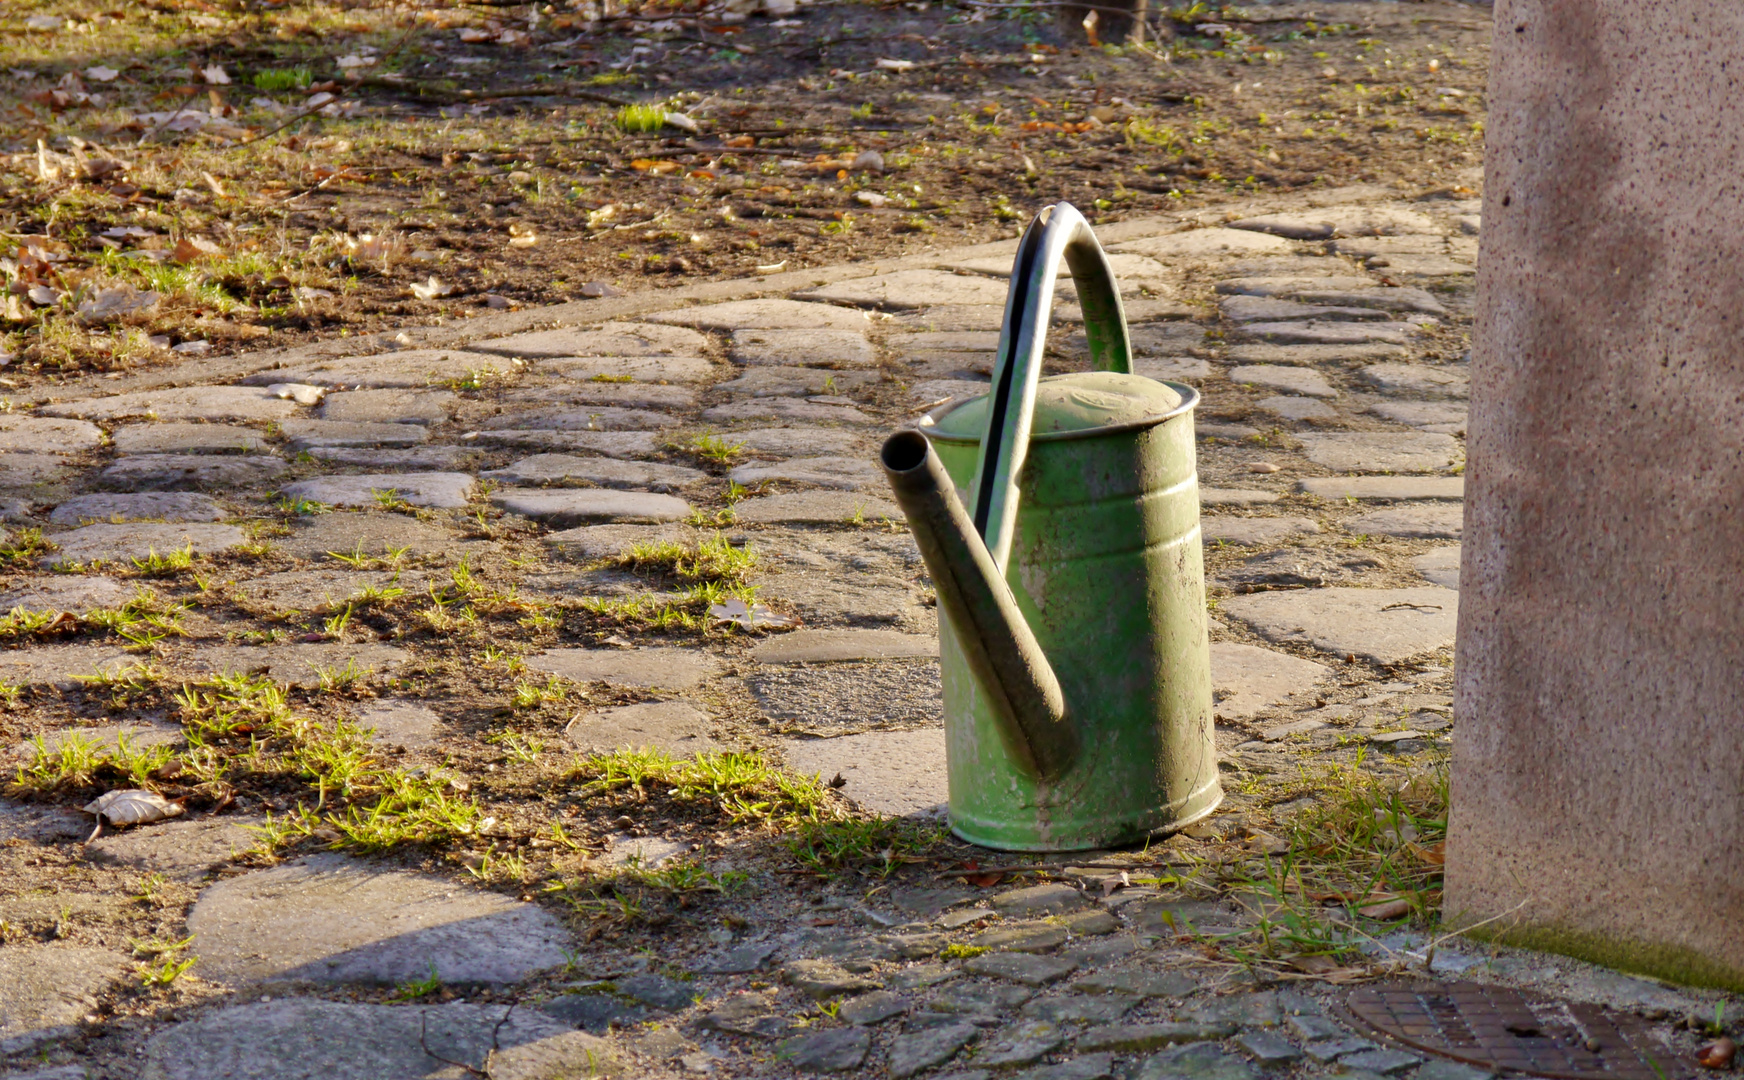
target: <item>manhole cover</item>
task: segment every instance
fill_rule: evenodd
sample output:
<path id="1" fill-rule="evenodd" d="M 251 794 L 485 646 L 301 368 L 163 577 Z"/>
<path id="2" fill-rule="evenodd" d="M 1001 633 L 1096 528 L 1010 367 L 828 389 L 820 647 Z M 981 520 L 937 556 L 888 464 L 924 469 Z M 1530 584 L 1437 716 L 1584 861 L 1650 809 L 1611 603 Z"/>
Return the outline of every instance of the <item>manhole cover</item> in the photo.
<path id="1" fill-rule="evenodd" d="M 1569 1080 L 1681 1080 L 1695 1074 L 1683 1055 L 1654 1038 L 1641 1018 L 1601 1006 L 1531 996 L 1510 988 L 1466 983 L 1363 987 L 1351 993 L 1346 1003 L 1352 1019 L 1382 1035 L 1419 1050 L 1501 1072 Z"/>

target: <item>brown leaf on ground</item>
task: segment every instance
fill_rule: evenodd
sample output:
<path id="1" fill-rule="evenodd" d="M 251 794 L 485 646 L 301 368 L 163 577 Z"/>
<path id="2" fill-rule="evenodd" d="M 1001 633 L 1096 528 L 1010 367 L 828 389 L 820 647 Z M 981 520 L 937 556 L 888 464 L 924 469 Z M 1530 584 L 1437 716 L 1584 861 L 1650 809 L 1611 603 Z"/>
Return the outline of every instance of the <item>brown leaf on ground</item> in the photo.
<path id="1" fill-rule="evenodd" d="M 1374 903 L 1357 909 L 1358 914 L 1367 918 L 1379 920 L 1388 920 L 1400 918 L 1410 914 L 1412 907 L 1410 901 L 1404 898 L 1399 898 L 1378 903 Z"/>
<path id="2" fill-rule="evenodd" d="M 1737 1055 L 1737 1045 L 1731 1038 L 1722 1037 L 1701 1047 L 1696 1054 L 1698 1064 L 1705 1068 L 1719 1070 L 1730 1069 Z"/>
<path id="3" fill-rule="evenodd" d="M 179 263 L 187 263 L 222 257 L 224 253 L 221 247 L 213 242 L 199 237 L 185 236 L 177 241 L 172 253 L 172 259 Z"/>

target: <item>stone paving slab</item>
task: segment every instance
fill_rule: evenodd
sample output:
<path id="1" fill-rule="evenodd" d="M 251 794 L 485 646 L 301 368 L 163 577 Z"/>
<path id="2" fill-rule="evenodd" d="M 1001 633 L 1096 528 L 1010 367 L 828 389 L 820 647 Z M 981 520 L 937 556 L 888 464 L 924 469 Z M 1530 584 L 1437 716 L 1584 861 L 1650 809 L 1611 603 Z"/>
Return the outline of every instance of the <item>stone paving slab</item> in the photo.
<path id="1" fill-rule="evenodd" d="M 661 525 L 616 524 L 583 526 L 547 534 L 543 538 L 544 542 L 578 558 L 590 560 L 613 557 L 638 544 L 659 542 L 694 543 L 697 538 L 696 530 L 685 524 L 669 523 Z"/>
<path id="2" fill-rule="evenodd" d="M 552 649 L 525 658 L 528 668 L 581 682 L 599 681 L 628 686 L 677 690 L 691 689 L 716 673 L 721 665 L 712 655 L 701 649 L 670 647 L 645 647 L 633 649 Z"/>
<path id="3" fill-rule="evenodd" d="M 320 854 L 219 882 L 201 893 L 187 920 L 199 943 L 201 978 L 230 987 L 269 983 L 362 984 L 393 985 L 438 974 L 447 983 L 512 983 L 562 963 L 569 936 L 554 917 L 535 905 L 516 902 L 496 893 L 456 886 L 451 878 L 395 869 L 335 854 Z"/>
<path id="4" fill-rule="evenodd" d="M 631 409 L 608 406 L 596 406 L 589 408 L 560 407 L 518 410 L 494 417 L 482 425 L 485 431 L 516 430 L 520 431 L 537 430 L 553 431 L 641 433 L 680 425 L 683 421 L 666 413 L 643 409 Z"/>
<path id="5" fill-rule="evenodd" d="M 1328 499 L 1337 500 L 1354 499 L 1372 501 L 1422 500 L 1429 499 L 1462 500 L 1464 477 L 1387 476 L 1307 477 L 1297 483 L 1297 490 Z"/>
<path id="6" fill-rule="evenodd" d="M 116 453 L 123 455 L 152 454 L 197 454 L 252 453 L 269 447 L 265 437 L 260 431 L 236 425 L 214 423 L 160 422 L 122 425 L 113 430 L 112 439 Z M 292 419 L 283 421 L 284 425 L 298 424 L 304 421 Z"/>
<path id="7" fill-rule="evenodd" d="M 18 1053 L 47 1040 L 73 1034 L 82 1016 L 94 1010 L 98 994 L 129 967 L 127 957 L 103 949 L 32 944 L 11 946 L 0 951 L 0 1053 Z"/>
<path id="8" fill-rule="evenodd" d="M 795 421 L 808 423 L 825 422 L 860 424 L 874 424 L 880 422 L 852 405 L 787 398 L 758 398 L 714 406 L 702 412 L 701 417 L 705 422 L 726 423 L 738 421 L 773 420 Z"/>
<path id="9" fill-rule="evenodd" d="M 492 493 L 491 502 L 509 512 L 553 524 L 574 524 L 590 522 L 682 521 L 690 516 L 691 505 L 676 496 L 601 489 L 533 490 L 516 489 Z"/>
<path id="10" fill-rule="evenodd" d="M 1379 535 L 1421 539 L 1460 539 L 1463 520 L 1463 506 L 1455 504 L 1433 503 L 1429 504 L 1406 504 L 1362 515 L 1346 523 L 1347 530 L 1360 534 Z"/>
<path id="11" fill-rule="evenodd" d="M 429 431 L 422 424 L 299 419 L 284 422 L 280 428 L 288 440 L 290 449 L 296 451 L 318 448 L 353 447 L 414 447 L 429 441 Z"/>
<path id="12" fill-rule="evenodd" d="M 751 650 L 752 660 L 767 664 L 784 664 L 939 656 L 937 638 L 885 630 L 799 630 L 765 639 Z"/>
<path id="13" fill-rule="evenodd" d="M 1219 719 L 1245 719 L 1264 709 L 1282 702 L 1288 697 L 1313 688 L 1317 683 L 1333 673 L 1324 665 L 1258 646 L 1226 642 L 1213 642 L 1210 647 L 1212 678 L 1216 714 Z"/>
<path id="14" fill-rule="evenodd" d="M 1199 487 L 1200 505 L 1208 507 L 1265 505 L 1277 502 L 1281 496 L 1274 492 L 1251 489 L 1207 487 Z"/>
<path id="15" fill-rule="evenodd" d="M 642 382 L 619 383 L 588 380 L 563 388 L 560 392 L 564 402 L 579 405 L 594 405 L 623 408 L 673 410 L 694 408 L 700 399 L 698 392 L 694 387 Z"/>
<path id="16" fill-rule="evenodd" d="M 357 725 L 373 730 L 375 743 L 391 746 L 398 746 L 413 750 L 436 747 L 441 730 L 441 717 L 431 709 L 419 702 L 389 699 L 370 702 L 361 706 L 356 717 Z"/>
<path id="17" fill-rule="evenodd" d="M 229 674 L 265 673 L 277 681 L 304 687 L 320 685 L 323 675 L 333 676 L 350 670 L 380 674 L 388 672 L 412 660 L 412 654 L 396 647 L 380 644 L 346 643 L 325 643 L 254 646 L 221 645 L 200 649 L 188 662 L 188 666 L 199 671 Z"/>
<path id="18" fill-rule="evenodd" d="M 128 491 L 149 491 L 195 486 L 210 486 L 226 488 L 247 487 L 270 482 L 288 471 L 288 464 L 275 456 L 257 455 L 141 454 L 118 459 L 101 473 L 100 480 L 104 485 Z"/>
<path id="19" fill-rule="evenodd" d="M 1433 433 L 1351 433 L 1299 435 L 1308 459 L 1327 468 L 1351 472 L 1380 473 L 1422 473 L 1453 466 L 1459 456 L 1459 443 L 1449 435 Z"/>
<path id="20" fill-rule="evenodd" d="M 711 735 L 712 719 L 689 702 L 663 701 L 623 706 L 579 715 L 563 730 L 571 746 L 584 753 L 606 753 L 623 748 L 654 748 L 678 757 L 689 757 L 701 751 L 719 749 Z"/>
<path id="21" fill-rule="evenodd" d="M 17 608 L 35 611 L 70 611 L 79 615 L 98 608 L 114 609 L 123 606 L 138 594 L 137 586 L 96 574 L 82 574 L 22 580 L 0 594 L 0 612 L 9 612 Z"/>
<path id="22" fill-rule="evenodd" d="M 1462 429 L 1468 419 L 1468 410 L 1464 405 L 1441 402 L 1397 401 L 1381 401 L 1368 406 L 1368 412 L 1394 422 L 1414 426 L 1426 427 L 1430 425 L 1459 425 Z"/>
<path id="23" fill-rule="evenodd" d="M 44 406 L 37 411 L 43 416 L 95 420 L 111 420 L 135 417 L 145 417 L 161 421 L 226 420 L 279 421 L 302 415 L 302 408 L 293 401 L 282 399 L 262 388 L 246 387 L 201 386 L 185 388 L 144 391 Z"/>
<path id="24" fill-rule="evenodd" d="M 877 383 L 881 377 L 876 371 L 843 371 L 821 368 L 777 367 L 753 367 L 734 380 L 716 384 L 715 389 L 734 394 L 753 396 L 805 396 L 846 392 Z"/>
<path id="25" fill-rule="evenodd" d="M 102 444 L 103 432 L 96 425 L 82 420 L 48 419 L 17 414 L 0 414 L 0 452 L 19 452 L 69 454 L 94 448 Z"/>
<path id="26" fill-rule="evenodd" d="M 1383 363 L 1364 367 L 1358 374 L 1361 380 L 1385 392 L 1413 394 L 1425 397 L 1442 397 L 1463 398 L 1469 396 L 1470 374 L 1462 367 L 1436 367 L 1423 364 Z"/>
<path id="27" fill-rule="evenodd" d="M 1461 547 L 1455 545 L 1436 548 L 1424 554 L 1413 557 L 1410 563 L 1417 572 L 1436 585 L 1457 591 L 1459 584 Z"/>
<path id="28" fill-rule="evenodd" d="M 878 354 L 861 330 L 821 329 L 792 329 L 788 330 L 738 330 L 733 333 L 729 353 L 732 360 L 738 364 L 832 368 L 864 368 L 876 366 Z"/>
<path id="29" fill-rule="evenodd" d="M 228 863 L 234 855 L 252 850 L 261 845 L 261 838 L 245 826 L 260 823 L 260 819 L 229 817 L 208 817 L 199 819 L 181 818 L 148 826 L 136 826 L 120 832 L 106 831 L 96 840 L 85 845 L 84 855 L 93 862 L 132 867 L 163 874 L 172 880 L 191 881 L 201 878 L 211 869 Z"/>
<path id="30" fill-rule="evenodd" d="M 1368 321 L 1389 319 L 1389 313 L 1381 310 L 1363 307 L 1339 307 L 1305 304 L 1295 301 L 1266 297 L 1236 295 L 1224 298 L 1219 304 L 1219 309 L 1225 318 L 1238 322 L 1293 321 L 1320 319 L 1332 321 Z"/>
<path id="31" fill-rule="evenodd" d="M 284 496 L 335 506 L 368 507 L 382 505 L 384 494 L 391 492 L 394 498 L 416 506 L 439 508 L 464 508 L 476 483 L 471 475 L 454 472 L 432 472 L 428 473 L 398 473 L 322 476 L 287 484 L 281 490 Z"/>
<path id="32" fill-rule="evenodd" d="M 746 451 L 765 456 L 810 456 L 819 455 L 876 457 L 878 443 L 874 437 L 865 432 L 848 429 L 814 427 L 797 425 L 792 427 L 748 429 L 731 431 L 719 435 L 725 443 L 740 445 Z"/>
<path id="33" fill-rule="evenodd" d="M 1005 304 L 1007 283 L 974 274 L 957 274 L 945 271 L 915 269 L 842 281 L 794 294 L 794 298 L 849 306 L 895 310 L 929 308 L 938 305 L 967 306 Z"/>
<path id="34" fill-rule="evenodd" d="M 341 386 L 349 388 L 393 389 L 417 389 L 440 385 L 474 375 L 509 375 L 520 371 L 520 366 L 500 356 L 464 350 L 422 349 L 328 360 L 254 373 L 238 381 L 244 385 L 265 386 L 280 383 L 297 383 L 324 387 Z"/>
<path id="35" fill-rule="evenodd" d="M 838 737 L 788 740 L 780 745 L 789 767 L 802 774 L 815 775 L 827 782 L 838 776 L 847 781 L 840 791 L 866 811 L 893 817 L 943 817 L 948 799 L 948 776 L 945 766 L 945 738 L 941 727 L 902 731 L 876 731 Z"/>
<path id="36" fill-rule="evenodd" d="M 349 391 L 327 394 L 319 409 L 320 418 L 329 421 L 393 424 L 440 424 L 448 419 L 450 409 L 457 399 L 454 394 L 444 391 L 383 389 Z"/>
<path id="37" fill-rule="evenodd" d="M 666 326 L 647 323 L 608 322 L 595 329 L 568 328 L 536 332 L 475 342 L 470 346 L 473 350 L 525 358 L 699 356 L 707 354 L 711 343 L 705 335 L 680 326 Z"/>
<path id="38" fill-rule="evenodd" d="M 51 524 L 73 526 L 94 522 L 111 522 L 133 520 L 158 520 L 168 522 L 209 522 L 222 520 L 229 515 L 209 496 L 195 493 L 166 493 L 151 492 L 136 494 L 95 494 L 76 497 L 56 507 L 49 517 Z"/>
<path id="39" fill-rule="evenodd" d="M 1421 332 L 1416 326 L 1403 323 L 1324 321 L 1309 320 L 1296 322 L 1252 322 L 1241 326 L 1241 333 L 1266 341 L 1283 344 L 1349 345 L 1375 343 L 1406 344 Z"/>
<path id="40" fill-rule="evenodd" d="M 1434 220 L 1421 212 L 1397 206 L 1353 206 L 1323 208 L 1301 213 L 1283 213 L 1243 219 L 1231 223 L 1231 228 L 1252 230 L 1299 240 L 1321 240 L 1341 236 L 1368 236 L 1404 233 L 1433 233 L 1437 230 Z"/>
<path id="41" fill-rule="evenodd" d="M 1457 620 L 1458 592 L 1431 586 L 1393 589 L 1328 588 L 1231 596 L 1222 601 L 1219 611 L 1250 626 L 1264 638 L 1278 642 L 1302 642 L 1334 655 L 1353 655 L 1386 665 L 1452 646 Z"/>
<path id="42" fill-rule="evenodd" d="M 991 303 L 966 304 L 946 303 L 925 307 L 921 310 L 896 314 L 889 326 L 905 331 L 1000 331 L 1004 315 L 1004 297 Z M 1055 324 L 1062 322 L 1056 306 Z"/>
<path id="43" fill-rule="evenodd" d="M 630 462 L 600 458 L 586 458 L 569 455 L 545 454 L 521 459 L 502 469 L 480 472 L 480 478 L 508 484 L 540 484 L 579 480 L 604 486 L 642 489 L 659 492 L 668 492 L 708 480 L 710 475 L 694 468 L 651 462 Z"/>
<path id="44" fill-rule="evenodd" d="M 786 481 L 849 490 L 881 488 L 886 482 L 881 470 L 872 458 L 816 457 L 798 457 L 776 464 L 747 464 L 733 469 L 729 475 L 732 481 L 747 487 L 770 481 Z"/>
<path id="45" fill-rule="evenodd" d="M 1341 415 L 1337 410 L 1319 399 L 1279 395 L 1262 399 L 1254 403 L 1256 408 L 1294 421 L 1334 421 Z"/>
<path id="46" fill-rule="evenodd" d="M 1110 251 L 1144 255 L 1161 260 L 1231 256 L 1292 251 L 1294 246 L 1285 237 L 1261 234 L 1250 230 L 1211 227 L 1116 243 L 1110 246 Z"/>
<path id="47" fill-rule="evenodd" d="M 465 467 L 476 454 L 477 450 L 463 446 L 438 445 L 404 449 L 389 449 L 370 447 L 316 447 L 306 451 L 315 460 L 336 465 L 349 465 L 389 472 L 427 472 L 456 471 Z"/>
<path id="48" fill-rule="evenodd" d="M 1373 279 L 1346 274 L 1327 276 L 1257 276 L 1226 279 L 1215 284 L 1214 291 L 1220 295 L 1244 295 L 1301 299 L 1305 302 L 1326 303 L 1322 300 L 1307 301 L 1303 294 L 1322 294 L 1379 288 L 1381 284 Z"/>
<path id="49" fill-rule="evenodd" d="M 1251 365 L 1231 368 L 1227 374 L 1231 382 L 1265 387 L 1302 395 L 1330 398 L 1337 397 L 1338 393 L 1319 372 L 1308 368 L 1274 365 Z"/>
<path id="50" fill-rule="evenodd" d="M 865 313 L 825 305 L 780 298 L 765 298 L 681 308 L 643 316 L 643 322 L 691 327 L 704 330 L 729 331 L 743 329 L 829 329 L 862 330 L 869 325 Z"/>
<path id="51" fill-rule="evenodd" d="M 656 357 L 582 357 L 545 360 L 539 364 L 539 372 L 584 382 L 602 379 L 630 379 L 639 383 L 707 383 L 728 369 L 704 356 L 661 356 Z"/>
<path id="52" fill-rule="evenodd" d="M 505 445 L 560 449 L 586 450 L 604 456 L 619 458 L 644 458 L 656 455 L 664 444 L 665 438 L 657 432 L 642 430 L 611 431 L 593 430 L 530 429 L 501 429 L 469 433 L 462 438 L 472 445 Z M 662 426 L 672 426 L 665 417 L 660 417 Z"/>
<path id="53" fill-rule="evenodd" d="M 410 516 L 392 513 L 335 512 L 296 522 L 291 536 L 273 541 L 285 552 L 305 559 L 324 559 L 331 551 L 347 557 L 359 553 L 378 556 L 405 549 L 411 554 L 424 555 L 450 552 L 460 545 L 459 538 L 452 532 L 420 521 Z"/>
<path id="54" fill-rule="evenodd" d="M 736 521 L 745 524 L 811 523 L 830 524 L 876 523 L 888 520 L 901 523 L 907 519 L 895 504 L 869 495 L 826 491 L 810 491 L 745 499 L 735 506 Z"/>
<path id="55" fill-rule="evenodd" d="M 53 535 L 58 550 L 45 557 L 45 565 L 56 566 L 71 563 L 127 563 L 134 559 L 145 559 L 153 552 L 162 555 L 191 548 L 197 553 L 216 553 L 242 545 L 247 538 L 243 530 L 237 526 L 204 523 L 176 524 L 129 523 L 124 524 L 99 523 Z"/>
<path id="56" fill-rule="evenodd" d="M 143 1080 L 422 1080 L 453 1076 L 488 1075 L 495 1080 L 562 1080 L 621 1072 L 609 1043 L 535 1010 L 499 1005 L 373 1005 L 290 998 L 232 1006 L 162 1030 L 146 1043 Z"/>
<path id="57" fill-rule="evenodd" d="M 1320 530 L 1319 525 L 1310 519 L 1292 516 L 1282 517 L 1247 517 L 1218 515 L 1201 517 L 1202 537 L 1205 543 L 1250 546 L 1275 544 L 1296 536 L 1317 534 Z"/>
<path id="58" fill-rule="evenodd" d="M 1212 372 L 1211 366 L 1204 359 L 1182 356 L 1135 358 L 1132 365 L 1134 374 L 1161 381 L 1172 381 L 1194 383 L 1209 377 Z"/>
<path id="59" fill-rule="evenodd" d="M 1350 346 L 1312 345 L 1285 345 L 1254 343 L 1238 343 L 1228 347 L 1225 357 L 1229 362 L 1239 364 L 1281 364 L 1306 366 L 1329 365 L 1343 365 L 1350 362 L 1381 361 L 1408 356 L 1410 351 L 1402 346 L 1382 344 L 1369 344 Z"/>
<path id="60" fill-rule="evenodd" d="M 51 685 L 61 689 L 72 689 L 81 685 L 80 679 L 99 674 L 112 674 L 141 665 L 146 658 L 115 647 L 64 644 L 53 646 L 37 646 L 0 651 L 0 681 L 17 686 Z"/>

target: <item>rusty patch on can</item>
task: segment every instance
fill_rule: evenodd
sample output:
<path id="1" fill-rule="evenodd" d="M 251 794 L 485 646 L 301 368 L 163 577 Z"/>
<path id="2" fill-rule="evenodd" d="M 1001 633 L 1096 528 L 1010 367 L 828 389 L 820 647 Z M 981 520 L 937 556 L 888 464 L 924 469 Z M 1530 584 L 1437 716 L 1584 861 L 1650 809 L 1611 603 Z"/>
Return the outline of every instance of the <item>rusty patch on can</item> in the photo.
<path id="1" fill-rule="evenodd" d="M 1554 1080 L 1686 1080 L 1697 1072 L 1686 1057 L 1654 1037 L 1642 1017 L 1603 1006 L 1531 995 L 1512 988 L 1469 983 L 1368 985 L 1352 992 L 1345 1003 L 1350 1017 L 1359 1025 L 1405 1046 L 1500 1073 L 1544 1077 Z"/>

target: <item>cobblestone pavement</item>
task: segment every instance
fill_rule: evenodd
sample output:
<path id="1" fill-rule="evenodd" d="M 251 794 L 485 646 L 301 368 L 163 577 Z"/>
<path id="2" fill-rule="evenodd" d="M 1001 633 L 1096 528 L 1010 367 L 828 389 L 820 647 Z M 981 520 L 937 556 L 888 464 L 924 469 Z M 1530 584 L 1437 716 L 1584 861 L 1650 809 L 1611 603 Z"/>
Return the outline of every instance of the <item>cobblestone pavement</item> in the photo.
<path id="1" fill-rule="evenodd" d="M 1128 299 L 1139 373 L 1200 386 L 1199 455 L 1225 805 L 1211 820 L 1150 849 L 1028 860 L 960 848 L 910 871 L 893 839 L 878 873 L 793 860 L 754 807 L 700 819 L 662 782 L 564 773 L 575 755 L 651 745 L 678 757 L 742 749 L 837 785 L 812 799 L 901 819 L 920 836 L 945 802 L 934 610 L 918 555 L 872 464 L 878 439 L 930 404 L 985 387 L 1013 245 L 916 256 L 890 272 L 844 267 L 809 282 L 741 282 L 736 299 L 686 305 L 676 291 L 605 322 L 570 304 L 501 337 L 454 325 L 405 342 L 366 340 L 116 382 L 82 381 L 0 416 L 9 527 L 5 725 L 18 784 L 0 807 L 0 1051 L 12 1077 L 351 1077 L 792 1076 L 1255 1079 L 1331 1072 L 1456 1080 L 1483 1074 L 1361 1037 L 1332 1008 L 1363 962 L 1249 962 L 1277 911 L 1194 870 L 1265 862 L 1281 831 L 1339 768 L 1402 778 L 1449 743 L 1470 295 L 1480 205 L 1469 189 L 1417 197 L 1366 187 L 1103 230 Z M 1712 1001 L 1555 958 L 1425 939 L 1367 921 L 1369 960 L 1429 976 L 1509 982 L 1680 1019 Z M 754 618 L 799 623 L 747 633 L 704 613 L 732 590 L 698 594 L 671 561 L 650 572 L 655 542 L 756 557 Z M 485 805 L 490 818 L 420 819 L 443 843 L 385 835 L 352 793 L 389 782 L 343 772 L 340 758 L 392 770 L 407 806 Z M 180 816 L 97 835 L 78 806 L 100 790 L 144 786 L 187 800 Z M 658 918 L 627 893 L 562 893 L 564 874 L 657 874 Z M 1053 371 L 1083 364 L 1069 283 L 1056 310 Z M 310 716 L 329 741 L 285 735 L 288 714 Z"/>

